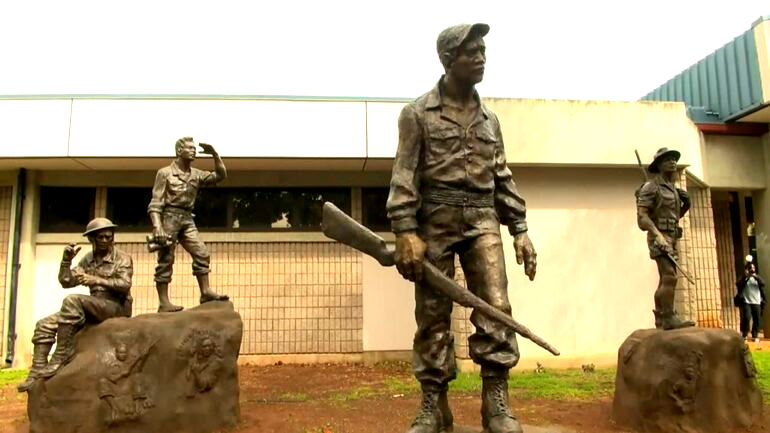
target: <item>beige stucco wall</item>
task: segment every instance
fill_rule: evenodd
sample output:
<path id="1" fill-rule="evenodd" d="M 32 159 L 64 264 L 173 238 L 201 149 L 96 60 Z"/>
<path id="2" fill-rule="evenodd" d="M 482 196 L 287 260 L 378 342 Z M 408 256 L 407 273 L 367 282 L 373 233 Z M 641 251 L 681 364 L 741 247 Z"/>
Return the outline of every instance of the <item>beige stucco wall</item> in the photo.
<path id="1" fill-rule="evenodd" d="M 731 136 L 723 135 L 706 135 L 704 136 L 705 148 L 705 181 L 711 188 L 725 188 L 734 190 L 741 189 L 755 189 L 766 188 L 766 179 L 762 140 L 761 137 Z"/>
<path id="2" fill-rule="evenodd" d="M 682 153 L 681 163 L 689 166 L 689 171 L 700 179 L 703 175 L 702 148 L 699 133 L 696 127 L 687 116 L 684 104 L 676 102 L 638 102 L 500 99 L 492 98 L 485 101 L 488 107 L 494 111 L 500 119 L 509 163 L 522 164 L 560 164 L 609 166 L 616 165 L 627 166 L 636 164 L 634 149 L 638 150 L 644 163 L 650 162 L 656 150 L 662 147 L 674 148 Z"/>
<path id="3" fill-rule="evenodd" d="M 754 26 L 754 33 L 761 79 L 762 83 L 763 99 L 766 102 L 770 102 L 770 19 L 762 20 Z"/>
<path id="4" fill-rule="evenodd" d="M 411 350 L 411 343 L 416 327 L 414 317 L 414 292 L 413 285 L 408 281 L 402 278 L 394 267 L 382 267 L 377 261 L 370 257 L 364 255 L 363 262 L 363 343 L 364 351 L 390 351 Z M 391 242 L 390 247 L 395 247 Z"/>
<path id="5" fill-rule="evenodd" d="M 398 143 L 397 117 L 404 102 L 362 101 L 318 101 L 191 99 L 102 99 L 18 100 L 0 99 L 0 139 L 15 145 L 0 148 L 0 169 L 24 166 L 47 170 L 128 170 L 155 169 L 173 155 L 173 143 L 179 134 L 187 134 L 215 145 L 220 153 L 229 158 L 228 168 L 232 170 L 313 170 L 388 171 Z M 696 128 L 688 118 L 683 104 L 670 102 L 579 101 L 489 98 L 484 101 L 500 117 L 509 162 L 518 165 L 564 165 L 627 166 L 635 164 L 633 150 L 638 149 L 644 161 L 648 161 L 659 147 L 674 147 L 683 152 L 682 161 L 696 177 L 702 178 L 701 146 Z M 31 128 L 38 132 L 30 134 L 30 125 L 46 125 L 46 128 Z M 302 119 L 303 128 L 296 128 L 297 119 Z"/>
<path id="6" fill-rule="evenodd" d="M 767 188 L 761 190 L 753 191 L 752 195 L 754 208 L 755 231 L 759 268 L 759 272 L 764 275 L 770 274 L 770 192 Z M 766 133 L 761 137 L 763 152 L 763 160 L 766 167 L 770 167 L 770 133 Z M 765 308 L 763 324 L 765 335 L 770 335 L 770 312 Z"/>

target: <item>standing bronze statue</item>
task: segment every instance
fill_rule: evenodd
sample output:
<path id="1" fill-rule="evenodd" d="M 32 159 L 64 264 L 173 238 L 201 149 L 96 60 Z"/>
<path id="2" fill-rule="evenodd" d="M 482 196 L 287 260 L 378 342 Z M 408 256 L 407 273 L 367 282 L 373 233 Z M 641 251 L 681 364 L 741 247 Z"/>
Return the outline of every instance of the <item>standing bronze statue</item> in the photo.
<path id="1" fill-rule="evenodd" d="M 113 317 L 131 317 L 132 301 L 130 295 L 133 271 L 132 260 L 130 256 L 114 247 L 114 230 L 117 226 L 105 218 L 97 218 L 88 223 L 84 234 L 92 244 L 92 251 L 84 256 L 76 267 L 70 268 L 72 261 L 81 249 L 73 243 L 64 248 L 58 279 L 64 289 L 79 286 L 89 287 L 90 295 L 74 294 L 67 296 L 62 303 L 60 311 L 37 321 L 32 340 L 34 345 L 32 367 L 26 380 L 17 387 L 20 392 L 26 392 L 38 378 L 46 378 L 55 375 L 59 369 L 70 361 L 75 353 L 75 334 L 87 323 L 99 323 Z M 49 363 L 48 356 L 54 342 L 58 343 Z"/>
<path id="2" fill-rule="evenodd" d="M 655 307 L 655 328 L 667 330 L 694 326 L 695 322 L 680 319 L 674 309 L 675 289 L 677 282 L 677 242 L 683 236 L 679 221 L 690 208 L 690 200 L 688 194 L 674 185 L 678 174 L 677 163 L 681 155 L 678 151 L 664 147 L 657 151 L 652 162 L 648 166 L 647 170 L 652 176 L 637 192 L 637 217 L 639 229 L 647 232 L 647 242 L 651 258 L 656 262 L 660 278 L 654 297 Z"/>
<path id="3" fill-rule="evenodd" d="M 506 225 L 513 236 L 517 262 L 524 265 L 526 275 L 534 280 L 536 269 L 536 254 L 527 233 L 525 202 L 518 192 L 507 164 L 499 120 L 481 102 L 474 86 L 483 80 L 486 56 L 484 38 L 490 28 L 486 24 L 462 24 L 441 31 L 437 41 L 438 55 L 446 72 L 432 90 L 404 107 L 399 118 L 399 144 L 394 163 L 387 209 L 396 238 L 395 262 L 400 274 L 415 283 L 417 329 L 413 346 L 413 368 L 422 390 L 421 407 L 408 433 L 435 433 L 452 428 L 453 419 L 447 400 L 447 384 L 457 376 L 451 323 L 452 299 L 423 282 L 422 262 L 426 259 L 451 278 L 454 274 L 455 254 L 459 257 L 469 290 L 510 317 L 511 309 L 507 292 L 507 279 L 499 224 Z M 474 309 L 470 319 L 477 331 L 468 339 L 471 358 L 480 365 L 483 382 L 481 415 L 486 433 L 519 433 L 523 430 L 509 408 L 507 384 L 508 371 L 520 360 L 515 333 L 509 328 Z"/>
<path id="4" fill-rule="evenodd" d="M 168 166 L 160 169 L 157 173 L 148 210 L 153 226 L 153 236 L 155 243 L 159 245 L 157 263 L 154 278 L 159 299 L 158 312 L 178 312 L 184 308 L 171 303 L 168 294 L 168 286 L 171 281 L 175 256 L 175 248 L 177 241 L 193 258 L 192 268 L 200 289 L 200 303 L 218 300 L 227 300 L 229 296 L 218 294 L 209 287 L 210 257 L 209 252 L 201 239 L 193 218 L 192 212 L 199 187 L 214 185 L 226 178 L 226 168 L 220 156 L 210 144 L 199 143 L 203 153 L 212 155 L 216 171 L 210 172 L 191 167 L 196 157 L 196 146 L 192 137 L 183 137 L 175 143 L 176 159 Z"/>

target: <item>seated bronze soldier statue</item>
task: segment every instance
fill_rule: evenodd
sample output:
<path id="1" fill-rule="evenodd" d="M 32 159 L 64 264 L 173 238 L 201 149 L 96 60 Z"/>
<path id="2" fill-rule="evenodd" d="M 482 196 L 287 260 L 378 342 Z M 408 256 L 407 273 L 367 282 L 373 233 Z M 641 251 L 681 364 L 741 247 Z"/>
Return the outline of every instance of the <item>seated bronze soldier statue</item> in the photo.
<path id="1" fill-rule="evenodd" d="M 114 247 L 114 230 L 117 226 L 105 218 L 97 218 L 89 222 L 83 235 L 87 237 L 92 246 L 92 251 L 85 255 L 76 267 L 70 268 L 72 260 L 81 249 L 73 244 L 68 245 L 64 250 L 58 277 L 62 287 L 66 289 L 82 285 L 90 288 L 90 295 L 72 294 L 65 298 L 59 311 L 38 321 L 32 339 L 34 346 L 32 367 L 26 381 L 18 385 L 19 392 L 25 392 L 35 383 L 36 379 L 51 377 L 75 355 L 74 335 L 87 324 L 96 324 L 113 317 L 130 317 L 132 300 L 130 296 L 133 270 L 132 260 L 130 256 Z M 54 342 L 58 343 L 49 363 L 48 356 Z"/>

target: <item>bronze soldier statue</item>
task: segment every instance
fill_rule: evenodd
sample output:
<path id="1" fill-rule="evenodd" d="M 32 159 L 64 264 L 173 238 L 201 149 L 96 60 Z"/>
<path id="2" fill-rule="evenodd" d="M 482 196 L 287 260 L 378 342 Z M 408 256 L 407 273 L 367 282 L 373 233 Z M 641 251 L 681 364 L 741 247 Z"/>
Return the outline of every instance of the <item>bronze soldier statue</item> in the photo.
<path id="1" fill-rule="evenodd" d="M 664 147 L 657 151 L 647 170 L 653 176 L 637 191 L 637 218 L 640 229 L 647 232 L 647 242 L 651 259 L 656 261 L 660 277 L 658 286 L 654 296 L 655 307 L 654 311 L 656 328 L 666 330 L 694 326 L 695 322 L 679 319 L 674 308 L 675 289 L 677 282 L 677 244 L 682 235 L 682 230 L 678 223 L 690 208 L 690 200 L 688 194 L 683 190 L 675 187 L 675 180 L 678 174 L 677 163 L 681 155 L 678 151 Z"/>
<path id="2" fill-rule="evenodd" d="M 65 289 L 82 285 L 90 288 L 90 295 L 74 294 L 69 295 L 64 299 L 60 311 L 37 321 L 32 340 L 34 346 L 32 367 L 26 380 L 17 387 L 20 392 L 26 392 L 34 383 L 36 379 L 51 377 L 74 356 L 75 345 L 74 341 L 75 335 L 86 323 L 99 323 L 113 317 L 130 317 L 132 300 L 130 296 L 133 270 L 132 260 L 130 256 L 114 247 L 114 230 L 117 226 L 105 218 L 97 218 L 88 223 L 84 234 L 92 244 L 92 251 L 82 258 L 77 266 L 71 269 L 72 260 L 81 249 L 73 244 L 68 245 L 64 250 L 58 277 L 61 285 Z M 56 349 L 49 362 L 48 355 L 54 342 L 58 343 Z"/>
<path id="3" fill-rule="evenodd" d="M 395 262 L 400 273 L 415 284 L 417 330 L 413 341 L 413 368 L 422 390 L 422 405 L 408 433 L 435 433 L 452 428 L 453 418 L 447 402 L 447 384 L 457 376 L 451 322 L 452 300 L 433 288 L 422 284 L 422 261 L 426 258 L 450 277 L 454 275 L 455 253 L 459 257 L 469 290 L 506 314 L 512 314 L 507 292 L 507 279 L 499 224 L 506 225 L 513 236 L 517 262 L 524 265 L 526 275 L 534 280 L 536 269 L 536 254 L 527 233 L 525 202 L 518 192 L 507 164 L 500 125 L 496 115 L 481 103 L 474 86 L 482 81 L 486 59 L 484 37 L 490 29 L 486 24 L 462 24 L 445 29 L 438 37 L 437 48 L 445 73 L 432 90 L 405 106 L 399 117 L 399 144 L 394 163 L 387 209 L 396 238 Z M 508 371 L 520 360 L 515 332 L 475 310 L 470 319 L 477 331 L 468 339 L 471 358 L 480 365 L 483 382 L 481 415 L 486 433 L 518 433 L 523 430 L 509 408 L 507 385 Z"/>
<path id="4" fill-rule="evenodd" d="M 202 171 L 191 166 L 196 157 L 196 146 L 192 137 L 183 137 L 175 143 L 176 159 L 168 166 L 160 169 L 157 173 L 148 210 L 153 226 L 153 235 L 155 242 L 164 246 L 158 249 L 157 264 L 154 278 L 159 299 L 158 312 L 178 312 L 184 308 L 171 303 L 168 294 L 168 286 L 171 281 L 175 256 L 175 245 L 177 241 L 193 258 L 192 268 L 200 289 L 200 303 L 218 300 L 227 300 L 229 296 L 218 294 L 209 287 L 210 257 L 209 252 L 201 239 L 193 218 L 192 212 L 199 188 L 203 186 L 215 185 L 226 178 L 226 168 L 220 156 L 210 144 L 199 143 L 203 153 L 213 155 L 215 172 Z"/>

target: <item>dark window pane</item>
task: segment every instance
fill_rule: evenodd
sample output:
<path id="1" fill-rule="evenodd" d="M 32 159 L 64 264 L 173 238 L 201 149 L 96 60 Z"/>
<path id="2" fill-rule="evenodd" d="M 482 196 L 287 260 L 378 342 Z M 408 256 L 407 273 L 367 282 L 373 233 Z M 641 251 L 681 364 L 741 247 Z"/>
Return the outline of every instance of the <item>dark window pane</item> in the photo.
<path id="1" fill-rule="evenodd" d="M 231 199 L 230 189 L 220 188 L 205 188 L 199 190 L 195 203 L 193 212 L 195 216 L 194 220 L 198 228 L 204 228 L 219 229 L 228 228 L 228 209 Z"/>
<path id="2" fill-rule="evenodd" d="M 147 231 L 152 229 L 151 221 L 147 212 L 147 207 L 150 201 L 152 194 L 152 188 L 146 187 L 112 187 L 107 189 L 107 216 L 113 223 L 117 224 L 122 231 Z"/>
<path id="3" fill-rule="evenodd" d="M 55 187 L 45 186 L 40 189 L 41 212 L 40 217 L 39 231 L 43 233 L 60 232 L 82 232 L 90 220 L 94 218 L 95 188 L 89 187 Z"/>
<path id="4" fill-rule="evenodd" d="M 242 230 L 280 230 L 303 231 L 320 231 L 323 202 L 330 201 L 342 210 L 349 214 L 351 209 L 350 188 L 242 188 L 234 190 L 232 194 L 233 214 L 232 228 Z"/>
<path id="5" fill-rule="evenodd" d="M 391 226 L 386 211 L 386 204 L 389 192 L 389 187 L 377 187 L 373 188 L 362 188 L 362 219 L 365 226 L 374 231 L 391 231 Z"/>

